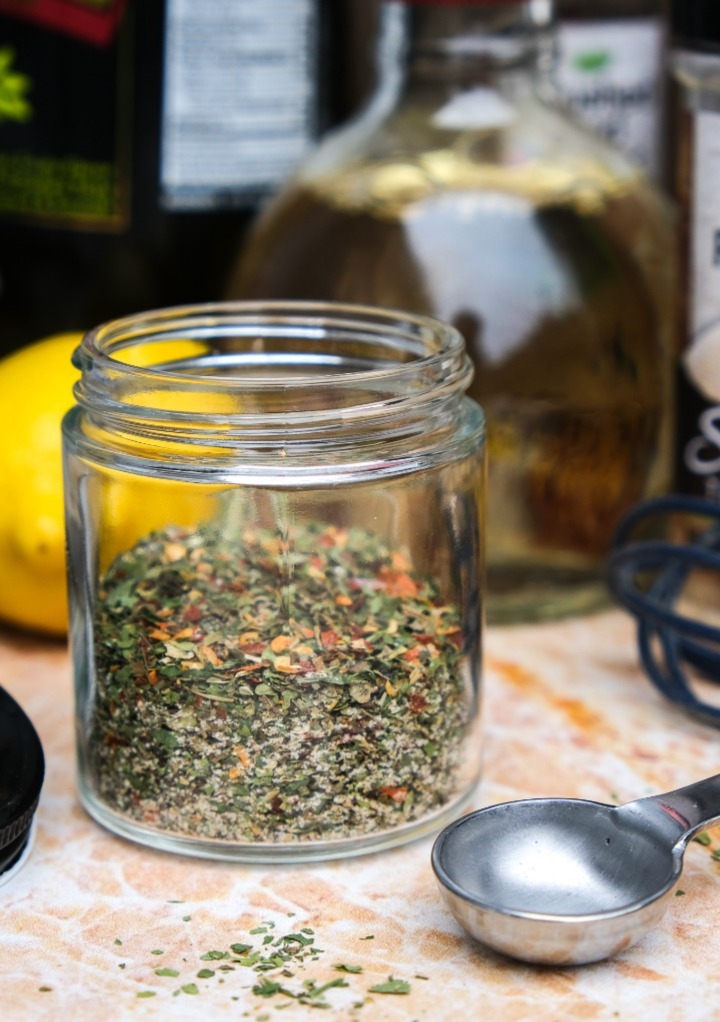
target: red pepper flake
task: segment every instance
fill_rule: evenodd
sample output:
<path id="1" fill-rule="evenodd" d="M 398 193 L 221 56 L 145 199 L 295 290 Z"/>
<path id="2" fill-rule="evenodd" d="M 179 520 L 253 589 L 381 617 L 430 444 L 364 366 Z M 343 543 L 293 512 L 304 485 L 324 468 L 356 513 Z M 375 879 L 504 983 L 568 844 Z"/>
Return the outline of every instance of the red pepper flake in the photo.
<path id="1" fill-rule="evenodd" d="M 419 714 L 427 707 L 428 703 L 424 696 L 418 693 L 412 693 L 409 698 L 409 706 L 412 713 Z"/>
<path id="2" fill-rule="evenodd" d="M 320 636 L 321 642 L 324 648 L 331 649 L 335 648 L 338 644 L 341 638 L 341 637 L 337 632 L 332 629 L 321 631 Z"/>
<path id="3" fill-rule="evenodd" d="M 149 670 L 148 675 L 148 682 L 153 686 L 158 683 L 158 674 L 157 670 L 153 668 Z"/>
<path id="4" fill-rule="evenodd" d="M 196 604 L 190 604 L 185 610 L 183 616 L 187 622 L 196 623 L 203 619 L 203 613 L 200 607 Z"/>
<path id="5" fill-rule="evenodd" d="M 382 568 L 379 574 L 379 579 L 383 584 L 386 591 L 389 595 L 399 597 L 414 597 L 419 593 L 419 588 L 416 582 L 405 572 L 388 568 Z"/>
<path id="6" fill-rule="evenodd" d="M 446 635 L 446 639 L 459 650 L 462 649 L 463 643 L 463 635 L 461 630 L 458 629 L 452 632 L 451 632 Z"/>
<path id="7" fill-rule="evenodd" d="M 414 647 L 406 650 L 402 655 L 402 659 L 408 662 L 414 662 L 418 660 L 421 655 L 421 651 Z"/>
<path id="8" fill-rule="evenodd" d="M 249 642 L 240 645 L 242 652 L 252 655 L 260 655 L 264 653 L 267 647 L 266 643 L 259 641 Z"/>
<path id="9" fill-rule="evenodd" d="M 384 786 L 379 789 L 381 795 L 383 795 L 389 798 L 400 805 L 407 798 L 408 790 L 406 787 Z"/>
<path id="10" fill-rule="evenodd" d="M 200 646 L 199 651 L 206 660 L 214 666 L 220 666 L 222 662 L 211 646 Z"/>

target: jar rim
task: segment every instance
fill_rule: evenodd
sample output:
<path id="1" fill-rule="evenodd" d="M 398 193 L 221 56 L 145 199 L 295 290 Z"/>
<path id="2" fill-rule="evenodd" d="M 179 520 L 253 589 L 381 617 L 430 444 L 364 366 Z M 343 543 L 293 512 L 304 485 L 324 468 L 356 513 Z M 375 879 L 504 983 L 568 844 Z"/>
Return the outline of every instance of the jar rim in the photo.
<path id="1" fill-rule="evenodd" d="M 255 328 L 253 332 L 318 339 L 334 331 L 344 331 L 347 336 L 386 342 L 388 348 L 409 351 L 415 357 L 403 361 L 389 362 L 380 367 L 354 371 L 341 376 L 332 373 L 333 384 L 400 381 L 419 372 L 438 370 L 443 377 L 465 359 L 464 339 L 456 328 L 437 318 L 407 311 L 347 303 L 300 300 L 259 300 L 204 303 L 171 307 L 137 313 L 100 324 L 85 334 L 73 357 L 74 363 L 84 374 L 91 369 L 103 376 L 107 374 L 129 380 L 152 380 L 153 385 L 180 384 L 211 388 L 220 385 L 233 391 L 261 391 L 277 388 L 280 379 L 277 374 L 253 377 L 174 372 L 162 365 L 136 365 L 115 356 L 136 344 L 180 339 L 201 341 L 230 330 Z M 298 388 L 327 386 L 329 374 L 315 371 L 284 380 L 282 385 Z M 436 349 L 423 354 L 419 345 L 431 342 Z"/>

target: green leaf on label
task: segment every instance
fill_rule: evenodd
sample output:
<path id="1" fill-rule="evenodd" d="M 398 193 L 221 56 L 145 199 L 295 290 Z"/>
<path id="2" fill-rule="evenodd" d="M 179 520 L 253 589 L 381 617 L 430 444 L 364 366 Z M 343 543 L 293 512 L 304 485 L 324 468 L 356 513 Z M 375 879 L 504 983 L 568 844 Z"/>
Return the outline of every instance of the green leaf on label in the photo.
<path id="1" fill-rule="evenodd" d="M 588 51 L 575 57 L 574 63 L 577 69 L 584 72 L 593 72 L 601 70 L 609 66 L 612 62 L 612 57 L 609 52 L 601 50 L 595 51 Z"/>

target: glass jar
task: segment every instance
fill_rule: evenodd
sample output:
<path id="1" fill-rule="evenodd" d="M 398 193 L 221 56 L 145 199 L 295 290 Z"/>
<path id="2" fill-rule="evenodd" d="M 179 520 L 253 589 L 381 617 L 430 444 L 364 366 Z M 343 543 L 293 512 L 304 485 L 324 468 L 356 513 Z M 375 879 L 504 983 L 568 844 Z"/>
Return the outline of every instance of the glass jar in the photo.
<path id="1" fill-rule="evenodd" d="M 157 311 L 112 322 L 90 332 L 77 350 L 77 404 L 64 419 L 64 440 L 72 645 L 76 684 L 80 798 L 91 815 L 117 833 L 162 849 L 230 860 L 298 860 L 344 856 L 393 845 L 438 828 L 467 801 L 479 776 L 482 562 L 485 435 L 482 411 L 465 393 L 472 371 L 461 337 L 452 327 L 423 316 L 320 303 L 229 303 Z"/>
<path id="2" fill-rule="evenodd" d="M 489 446 L 487 615 L 492 622 L 527 621 L 587 612 L 608 604 L 603 568 L 618 521 L 635 502 L 666 491 L 672 474 L 672 377 L 675 316 L 674 236 L 666 202 L 638 168 L 568 115 L 549 83 L 553 49 L 549 5 L 524 1 L 386 0 L 379 51 L 379 86 L 365 111 L 326 138 L 258 218 L 228 283 L 227 298 L 354 301 L 436 316 L 460 329 L 476 369 L 470 392 L 487 414 Z"/>

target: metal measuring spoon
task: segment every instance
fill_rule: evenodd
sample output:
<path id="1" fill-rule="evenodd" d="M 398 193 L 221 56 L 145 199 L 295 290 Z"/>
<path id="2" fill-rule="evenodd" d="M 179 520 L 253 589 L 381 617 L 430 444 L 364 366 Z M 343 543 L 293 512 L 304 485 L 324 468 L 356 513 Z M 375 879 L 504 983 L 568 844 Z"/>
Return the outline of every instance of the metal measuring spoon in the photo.
<path id="1" fill-rule="evenodd" d="M 502 803 L 472 813 L 447 826 L 437 838 L 431 860 L 444 898 L 459 923 L 479 941 L 512 957 L 531 962 L 558 965 L 576 965 L 601 960 L 622 951 L 640 939 L 662 916 L 681 874 L 685 847 L 695 831 L 720 819 L 720 774 L 673 791 L 615 806 L 577 799 L 541 798 Z"/>

